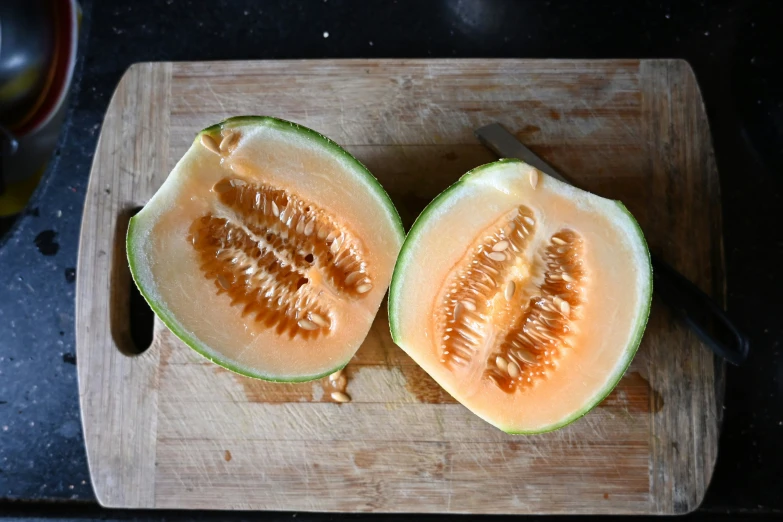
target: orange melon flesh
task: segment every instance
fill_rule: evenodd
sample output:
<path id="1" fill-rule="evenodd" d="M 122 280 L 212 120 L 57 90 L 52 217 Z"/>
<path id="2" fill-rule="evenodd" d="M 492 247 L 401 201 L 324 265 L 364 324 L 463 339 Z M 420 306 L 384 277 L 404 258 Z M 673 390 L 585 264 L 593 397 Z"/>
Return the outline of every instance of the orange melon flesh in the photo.
<path id="1" fill-rule="evenodd" d="M 285 121 L 264 117 L 235 117 L 203 130 L 148 204 L 131 221 L 126 244 L 133 278 L 150 305 L 167 326 L 188 345 L 211 360 L 243 375 L 276 381 L 302 381 L 320 377 L 346 365 L 364 340 L 387 288 L 403 237 L 400 219 L 384 190 L 362 165 L 339 146 L 315 132 Z M 298 202 L 302 223 L 297 231 L 295 218 L 288 228 L 281 224 L 266 237 L 279 243 L 283 234 L 289 246 L 268 248 L 264 261 L 228 245 L 224 229 L 212 227 L 223 235 L 219 238 L 201 238 L 208 231 L 199 219 L 224 220 L 233 227 L 233 234 L 247 238 L 244 244 L 262 248 L 268 225 L 278 219 L 271 211 L 271 190 L 283 212 L 285 201 Z M 372 288 L 345 285 L 345 271 L 333 270 L 339 280 L 330 280 L 330 272 L 319 265 L 318 258 L 334 257 L 329 248 L 340 246 L 361 262 Z M 344 245 L 331 245 L 337 238 L 318 238 L 319 221 L 313 220 L 309 236 L 304 235 L 308 218 L 318 212 L 345 238 Z M 298 257 L 298 276 L 307 283 L 294 291 L 285 290 L 268 271 L 280 274 L 293 269 L 292 258 Z M 264 302 L 263 293 L 248 293 L 263 282 L 273 299 L 282 294 L 283 304 Z M 240 259 L 235 263 L 252 272 L 248 277 L 225 257 L 236 254 Z M 229 133 L 233 142 L 226 150 L 209 150 L 217 147 Z M 307 309 L 328 326 L 323 327 L 308 321 Z M 307 253 L 317 259 L 310 269 L 301 259 Z M 245 292 L 248 296 L 240 303 L 233 302 Z M 223 255 L 223 261 L 214 261 L 215 255 Z M 295 239 L 299 247 L 290 246 Z"/>
<path id="2" fill-rule="evenodd" d="M 648 317 L 652 288 L 649 252 L 637 223 L 621 203 L 599 197 L 557 181 L 518 160 L 502 160 L 471 171 L 427 206 L 412 228 L 399 256 L 390 290 L 389 313 L 393 340 L 449 393 L 482 419 L 509 433 L 536 433 L 558 429 L 585 414 L 610 392 L 629 365 L 639 345 Z M 544 255 L 571 256 L 571 247 L 559 238 L 573 238 L 580 251 L 565 282 L 554 267 L 549 274 Z M 460 278 L 475 260 L 491 266 L 477 294 Z M 553 319 L 544 334 L 517 335 L 524 324 L 531 331 L 534 323 L 524 322 L 534 311 Z M 516 216 L 517 230 L 522 223 L 529 232 L 518 253 L 506 241 L 509 221 Z M 505 346 L 525 359 L 516 358 L 520 376 L 512 378 L 505 363 L 511 360 L 501 348 Z M 465 337 L 455 336 L 460 320 L 470 327 Z M 510 280 L 514 282 L 511 303 L 503 296 Z M 551 338 L 551 331 L 561 332 L 564 325 L 568 332 Z M 555 300 L 557 294 L 570 301 L 570 305 Z M 506 259 L 501 263 L 492 261 L 491 256 Z M 498 368 L 497 355 L 505 357 Z M 530 216 L 518 214 L 520 208 Z M 501 249 L 501 257 L 492 248 Z"/>

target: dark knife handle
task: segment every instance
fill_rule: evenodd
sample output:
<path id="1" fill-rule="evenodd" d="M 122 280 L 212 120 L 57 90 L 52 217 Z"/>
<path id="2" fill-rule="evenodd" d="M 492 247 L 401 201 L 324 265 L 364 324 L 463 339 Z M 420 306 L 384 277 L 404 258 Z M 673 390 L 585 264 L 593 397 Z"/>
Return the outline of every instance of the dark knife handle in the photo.
<path id="1" fill-rule="evenodd" d="M 734 365 L 738 365 L 745 361 L 749 352 L 749 338 L 738 328 L 718 305 L 698 287 L 662 260 L 653 255 L 652 259 L 654 291 L 674 312 L 684 320 L 702 341 L 715 353 Z"/>

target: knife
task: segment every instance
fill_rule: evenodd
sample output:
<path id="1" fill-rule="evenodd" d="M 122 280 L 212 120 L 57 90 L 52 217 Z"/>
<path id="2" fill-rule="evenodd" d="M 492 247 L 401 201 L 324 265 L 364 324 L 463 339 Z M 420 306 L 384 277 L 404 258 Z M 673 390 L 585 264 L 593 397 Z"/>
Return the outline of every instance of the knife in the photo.
<path id="1" fill-rule="evenodd" d="M 657 256 L 651 254 L 653 273 L 653 286 L 655 294 L 677 314 L 694 332 L 700 340 L 716 354 L 735 365 L 739 365 L 746 359 L 749 352 L 749 339 L 726 314 L 719 305 L 694 284 Z M 497 122 L 475 130 L 475 135 L 482 143 L 501 157 L 520 159 L 539 170 L 567 184 L 576 185 L 537 156 L 520 142 L 517 138 Z"/>

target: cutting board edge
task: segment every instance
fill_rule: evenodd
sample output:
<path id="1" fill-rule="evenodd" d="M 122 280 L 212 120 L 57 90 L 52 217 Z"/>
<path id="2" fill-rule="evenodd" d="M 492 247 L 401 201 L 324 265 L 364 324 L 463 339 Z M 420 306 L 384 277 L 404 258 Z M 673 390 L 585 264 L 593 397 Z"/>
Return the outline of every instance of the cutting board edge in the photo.
<path id="1" fill-rule="evenodd" d="M 189 62 L 145 62 L 132 65 L 126 72 L 118 86 L 118 92 L 123 86 L 123 82 L 126 82 L 140 71 L 146 68 L 153 68 L 161 66 L 168 67 L 169 73 L 180 64 L 186 64 Z M 373 62 L 379 62 L 399 64 L 412 64 L 425 62 L 452 63 L 459 60 L 444 59 L 436 60 L 398 59 L 375 60 L 354 59 L 350 60 L 337 60 L 337 62 L 352 62 L 356 63 Z M 717 452 L 714 453 L 709 468 L 709 475 L 705 477 L 704 486 L 695 503 L 688 503 L 686 510 L 682 511 L 676 509 L 659 511 L 659 513 L 685 513 L 697 508 L 703 499 L 705 492 L 713 471 Z M 676 63 L 679 62 L 684 63 L 693 75 L 691 67 L 685 60 L 675 59 L 671 60 L 665 59 L 643 59 L 641 60 L 621 60 L 621 62 L 631 63 L 670 62 Z M 140 505 L 122 503 L 114 504 L 109 498 L 102 498 L 97 487 L 96 492 L 102 505 L 113 507 L 145 507 Z M 581 62 L 581 60 L 531 60 L 501 59 L 500 62 L 514 62 L 518 63 L 523 62 L 539 61 L 554 62 Z M 285 60 L 276 62 L 293 62 L 305 64 L 310 63 L 320 63 L 324 61 L 320 60 Z M 81 266 L 81 246 L 86 237 L 83 218 L 83 226 L 80 238 L 80 261 L 79 265 Z M 91 169 L 90 180 L 92 185 L 98 154 Z M 613 62 L 614 60 L 608 59 L 606 60 L 587 60 L 584 62 Z M 209 63 L 216 65 L 227 63 L 234 63 L 234 61 L 217 61 Z M 80 384 L 80 402 L 84 411 L 83 395 L 81 392 L 81 381 Z M 487 60 L 476 59 L 472 60 L 463 60 L 467 62 L 479 62 L 483 63 Z M 722 388 L 723 382 L 715 381 L 716 391 L 719 386 Z M 722 255 L 719 260 L 721 264 L 721 271 L 725 262 Z M 93 475 L 93 463 L 91 458 L 90 462 L 91 478 Z M 703 104 L 703 100 L 700 99 L 701 112 L 704 111 Z M 77 290 L 77 309 L 79 306 L 78 300 L 80 293 Z M 77 321 L 83 316 L 77 313 Z M 710 143 L 710 154 L 713 154 L 711 142 Z M 722 245 L 722 236 L 718 235 L 719 240 Z M 103 139 L 103 128 L 100 135 Z M 92 190 L 88 189 L 88 197 Z M 87 207 L 88 201 L 86 200 L 85 207 Z M 77 322 L 77 335 L 79 330 Z M 79 279 L 84 280 L 86 276 Z M 84 351 L 77 348 L 79 352 Z M 630 511 L 636 514 L 637 511 Z M 98 193 L 93 196 L 98 197 Z M 685 507 L 680 504 L 680 508 Z M 84 343 L 76 343 L 79 345 Z"/>

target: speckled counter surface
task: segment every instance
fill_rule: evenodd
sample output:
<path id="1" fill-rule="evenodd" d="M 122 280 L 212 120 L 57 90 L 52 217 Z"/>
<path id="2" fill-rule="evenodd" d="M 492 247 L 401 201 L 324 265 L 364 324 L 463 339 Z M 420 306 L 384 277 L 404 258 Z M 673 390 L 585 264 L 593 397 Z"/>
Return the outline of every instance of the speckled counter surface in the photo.
<path id="1" fill-rule="evenodd" d="M 0 500 L 0 513 L 10 499 L 60 503 L 62 509 L 88 509 L 93 501 L 80 425 L 74 342 L 74 276 L 81 211 L 92 158 L 103 115 L 117 81 L 130 64 L 141 61 L 345 57 L 684 57 L 692 63 L 700 82 L 711 123 L 722 186 L 729 307 L 753 338 L 753 352 L 746 366 L 728 369 L 723 431 L 718 463 L 703 513 L 783 513 L 783 453 L 777 448 L 783 437 L 783 363 L 781 359 L 783 278 L 779 269 L 783 246 L 781 191 L 780 146 L 767 131 L 765 113 L 780 125 L 781 89 L 755 76 L 768 62 L 763 46 L 780 44 L 782 5 L 776 2 L 721 2 L 714 6 L 696 2 L 597 2 L 411 1 L 385 2 L 383 8 L 347 1 L 278 2 L 148 1 L 119 3 L 84 1 L 83 38 L 70 106 L 57 152 L 27 211 L 0 244 Z M 23 509 L 13 502 L 8 509 Z"/>

